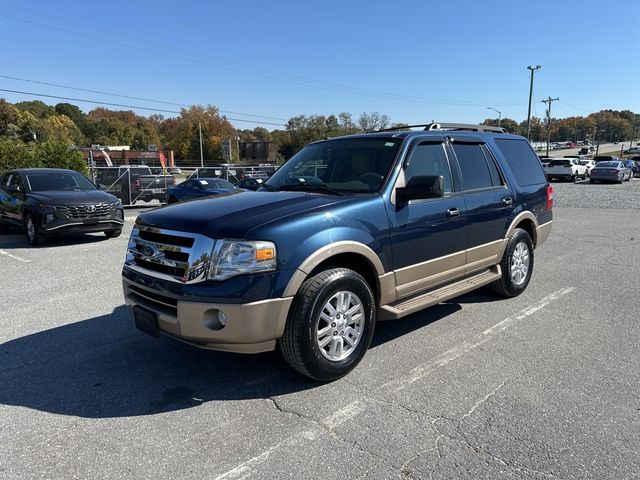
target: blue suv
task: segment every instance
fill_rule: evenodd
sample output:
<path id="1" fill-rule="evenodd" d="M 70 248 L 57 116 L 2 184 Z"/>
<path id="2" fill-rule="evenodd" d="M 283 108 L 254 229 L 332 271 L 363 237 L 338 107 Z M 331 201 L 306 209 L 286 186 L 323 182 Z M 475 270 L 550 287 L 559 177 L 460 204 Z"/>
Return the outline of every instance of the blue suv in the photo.
<path id="1" fill-rule="evenodd" d="M 397 319 L 486 285 L 507 298 L 524 292 L 532 276 L 535 249 L 549 237 L 552 223 L 552 192 L 536 154 L 525 139 L 491 126 L 434 123 L 329 139 L 309 144 L 282 166 L 257 192 L 231 192 L 217 197 L 178 204 L 140 214 L 132 231 L 123 272 L 124 294 L 138 328 L 154 336 L 163 333 L 202 348 L 247 353 L 270 351 L 278 346 L 288 363 L 301 374 L 324 382 L 343 377 L 361 361 L 372 339 L 376 319 Z"/>

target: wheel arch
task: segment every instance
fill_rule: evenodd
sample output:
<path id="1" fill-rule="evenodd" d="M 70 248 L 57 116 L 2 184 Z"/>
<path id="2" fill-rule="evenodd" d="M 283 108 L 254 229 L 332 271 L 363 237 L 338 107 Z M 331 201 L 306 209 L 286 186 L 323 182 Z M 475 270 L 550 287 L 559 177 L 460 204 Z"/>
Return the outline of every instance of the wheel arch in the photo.
<path id="1" fill-rule="evenodd" d="M 325 246 L 308 256 L 299 266 L 285 289 L 284 296 L 292 296 L 296 295 L 303 282 L 309 277 L 329 268 L 341 267 L 350 269 L 361 275 L 370 286 L 377 304 L 385 304 L 394 300 L 389 297 L 396 294 L 393 282 L 393 273 L 385 273 L 383 265 L 377 254 L 368 246 L 359 242 L 351 241 L 340 241 Z"/>

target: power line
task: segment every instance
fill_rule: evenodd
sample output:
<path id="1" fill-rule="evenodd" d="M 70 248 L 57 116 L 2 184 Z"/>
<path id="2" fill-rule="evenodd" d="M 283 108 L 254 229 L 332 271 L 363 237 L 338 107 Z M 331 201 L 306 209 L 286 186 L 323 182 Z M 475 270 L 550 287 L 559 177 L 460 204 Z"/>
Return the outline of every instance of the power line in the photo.
<path id="1" fill-rule="evenodd" d="M 489 103 L 499 106 L 511 106 L 522 105 L 521 103 L 481 102 L 472 102 L 436 99 L 385 92 L 354 87 L 288 74 L 214 57 L 209 57 L 218 62 L 226 63 L 231 65 L 224 65 L 216 64 L 152 49 L 104 38 L 51 25 L 4 14 L 0 14 L 1 17 L 42 27 L 102 42 L 166 57 L 180 60 L 209 67 L 230 70 L 236 72 L 313 88 L 368 97 L 402 101 L 458 106 L 482 106 Z M 16 8 L 22 8 L 5 2 L 1 2 Z M 195 53 L 200 56 L 207 57 L 207 54 Z M 249 70 L 257 70 L 268 73 L 255 72 Z M 50 15 L 38 12 L 46 17 Z M 26 10 L 37 12 L 31 9 Z M 86 24 L 79 24 L 86 27 Z"/>
<path id="2" fill-rule="evenodd" d="M 111 106 L 143 110 L 166 113 L 181 114 L 181 112 L 171 110 L 137 106 L 92 100 L 60 96 L 14 90 L 0 88 L 0 92 L 4 92 L 48 98 L 58 99 L 102 105 Z M 284 126 L 283 124 L 234 118 L 224 116 L 225 119 L 231 121 L 243 122 L 268 125 L 280 126 Z"/>
<path id="3" fill-rule="evenodd" d="M 151 102 L 182 107 L 187 107 L 186 105 L 178 103 L 152 99 L 147 98 L 113 93 L 65 85 L 41 81 L 11 76 L 10 75 L 0 74 L 0 77 L 3 78 L 25 82 L 42 85 L 51 86 L 73 90 L 100 94 L 117 97 Z M 249 114 L 238 112 L 223 110 L 218 110 L 222 113 L 230 113 L 230 114 L 247 116 L 277 120 L 287 121 L 289 119 L 255 114 Z"/>

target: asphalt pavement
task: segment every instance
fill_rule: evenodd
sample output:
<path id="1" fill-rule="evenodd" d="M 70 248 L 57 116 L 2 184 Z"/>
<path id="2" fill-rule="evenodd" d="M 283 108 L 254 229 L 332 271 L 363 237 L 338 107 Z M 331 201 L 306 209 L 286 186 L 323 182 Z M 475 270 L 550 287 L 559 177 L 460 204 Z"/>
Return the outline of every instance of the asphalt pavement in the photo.
<path id="1" fill-rule="evenodd" d="M 556 202 L 554 226 L 549 240 L 536 251 L 533 280 L 524 294 L 508 301 L 481 290 L 403 319 L 377 324 L 373 345 L 361 364 L 345 378 L 323 386 L 293 373 L 277 352 L 246 356 L 199 350 L 167 338 L 153 339 L 137 331 L 122 301 L 120 273 L 129 232 L 138 209 L 127 209 L 127 227 L 122 237 L 108 240 L 98 234 L 59 239 L 42 248 L 30 248 L 18 232 L 0 236 L 0 292 L 0 479 L 134 479 L 427 478 L 505 478 L 628 479 L 640 477 L 640 366 L 637 286 L 640 282 L 640 257 L 636 251 L 640 232 L 640 178 L 621 185 L 591 185 L 586 182 L 553 184 Z"/>

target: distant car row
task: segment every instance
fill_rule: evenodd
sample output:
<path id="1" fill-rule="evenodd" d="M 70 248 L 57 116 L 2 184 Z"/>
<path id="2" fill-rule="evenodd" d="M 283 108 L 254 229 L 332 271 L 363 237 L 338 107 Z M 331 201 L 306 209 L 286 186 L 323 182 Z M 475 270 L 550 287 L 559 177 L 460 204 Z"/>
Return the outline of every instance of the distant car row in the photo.
<path id="1" fill-rule="evenodd" d="M 614 156 L 596 156 L 592 160 L 580 155 L 572 155 L 574 156 L 556 157 L 544 157 L 540 159 L 549 181 L 558 180 L 567 180 L 574 181 L 590 179 L 590 183 L 595 183 L 599 181 L 606 182 L 614 182 L 621 183 L 624 181 L 628 181 L 635 176 L 640 176 L 640 159 L 636 161 L 632 160 L 622 160 Z"/>

